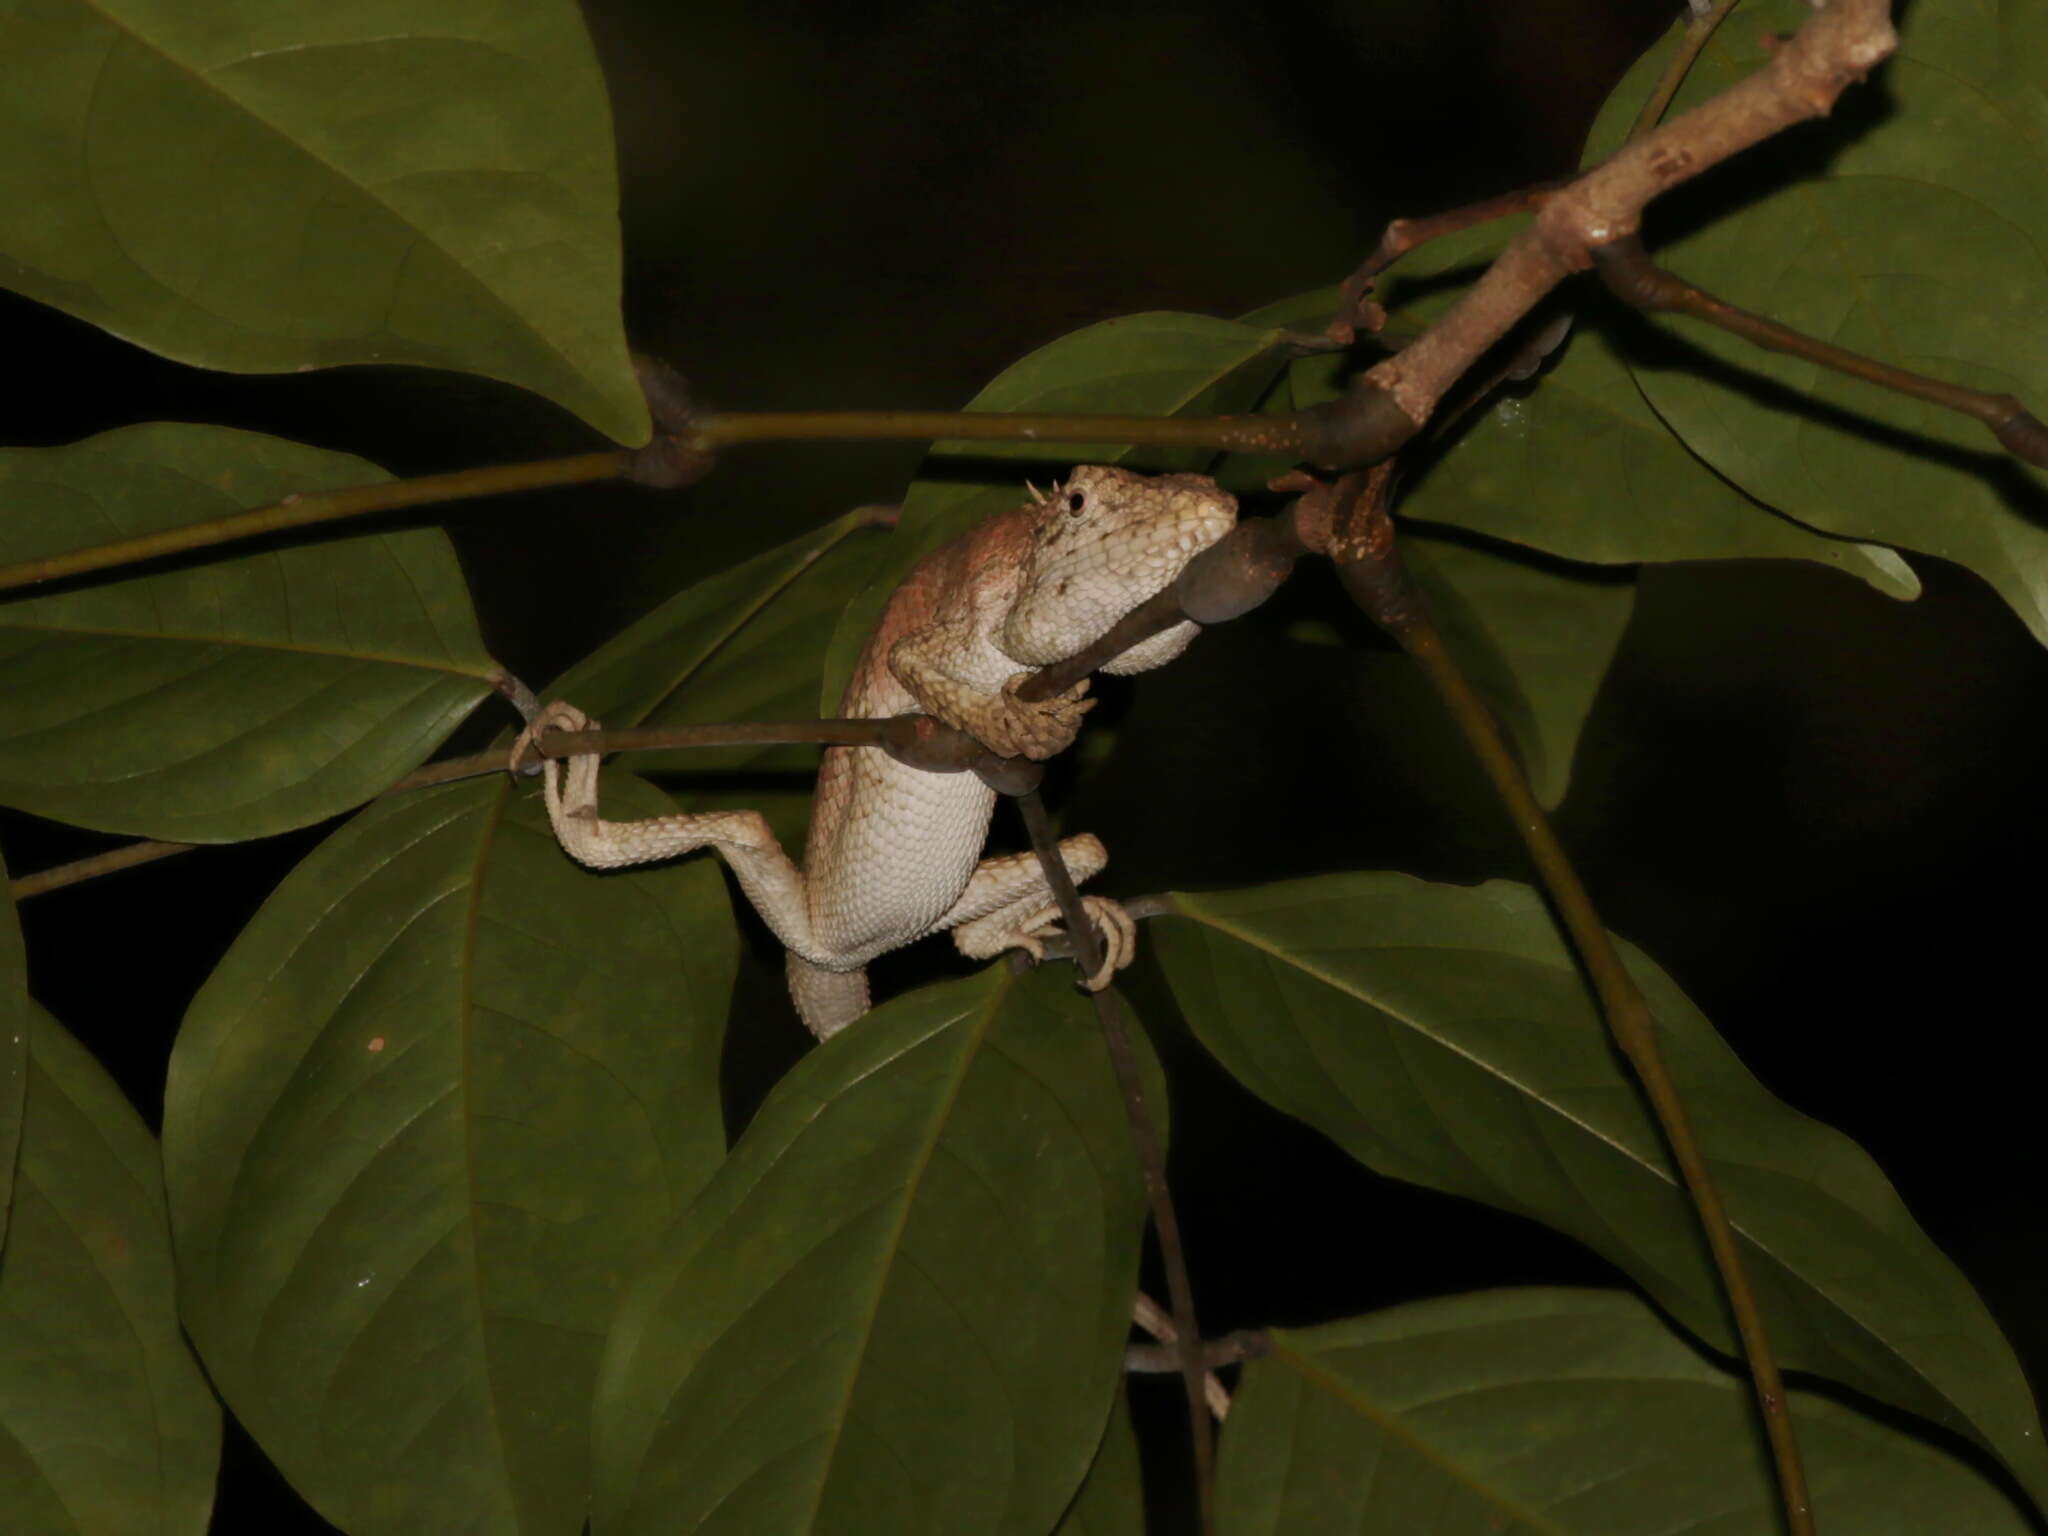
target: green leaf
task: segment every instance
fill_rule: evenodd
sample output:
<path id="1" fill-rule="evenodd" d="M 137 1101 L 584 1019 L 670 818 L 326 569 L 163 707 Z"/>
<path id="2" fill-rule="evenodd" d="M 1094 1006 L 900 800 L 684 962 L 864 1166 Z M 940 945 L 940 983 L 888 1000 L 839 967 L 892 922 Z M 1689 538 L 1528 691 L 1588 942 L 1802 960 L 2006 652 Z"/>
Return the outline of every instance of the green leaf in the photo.
<path id="1" fill-rule="evenodd" d="M 1054 1536 L 1144 1536 L 1145 1521 L 1138 1449 L 1125 1392 L 1118 1390 L 1099 1448 L 1077 1493 L 1054 1531 Z"/>
<path id="2" fill-rule="evenodd" d="M 1273 1354 L 1248 1363 L 1221 1443 L 1218 1530 L 1226 1536 L 1279 1532 L 1300 1536 L 1386 1530 L 1410 1536 L 1473 1531 L 1530 1536 L 1656 1536 L 1709 1529 L 1717 1536 L 1774 1536 L 1782 1529 L 1774 1478 L 1755 1426 L 1748 1383 L 1706 1361 L 1635 1297 L 1594 1291 L 1520 1289 L 1436 1299 L 1304 1331 L 1272 1331 Z M 1789 1394 L 1820 1529 L 1866 1536 L 1922 1536 L 1934 1532 L 2021 1536 L 2034 1527 L 1992 1483 L 1956 1455 L 1805 1392 Z"/>
<path id="3" fill-rule="evenodd" d="M 1628 575 L 1522 560 L 1503 550 L 1411 532 L 1401 543 L 1403 559 L 1426 594 L 1449 649 L 1511 735 L 1533 787 L 1546 806 L 1555 806 L 1567 789 L 1576 744 L 1600 684 L 1618 648 L 1633 608 L 1634 582 Z"/>
<path id="4" fill-rule="evenodd" d="M 265 836 L 330 817 L 379 793 L 426 758 L 490 689 L 498 667 L 484 651 L 453 550 L 439 530 L 412 530 L 251 554 L 38 596 L 0 599 L 0 663 L 9 705 L 0 720 L 0 802 L 82 827 L 183 841 L 217 842 Z M 302 493 L 388 479 L 365 460 L 215 426 L 156 424 L 121 429 L 62 448 L 0 451 L 0 562 L 17 561 L 211 519 Z"/>
<path id="5" fill-rule="evenodd" d="M 1975 0 L 1922 0 L 1901 10 L 1901 50 L 1870 84 L 1845 94 L 1832 121 L 1780 137 L 1654 205 L 1647 227 L 1661 263 L 1727 301 L 1875 359 L 1976 388 L 2015 393 L 2039 411 L 2048 407 L 2048 336 L 2035 321 L 2048 304 L 2048 11 L 2037 5 L 1986 6 Z M 1674 343 L 1630 358 L 1641 391 L 1692 450 L 1749 494 L 1817 528 L 1932 553 L 1968 566 L 1993 585 L 2039 638 L 2048 639 L 2048 499 L 2042 477 L 2002 453 L 1977 422 L 1743 343 L 1707 326 L 1676 318 L 1658 325 Z M 1673 111 L 1681 111 L 1761 66 L 1763 33 L 1793 31 L 1810 13 L 1803 0 L 1752 0 L 1721 27 L 1690 73 Z M 1667 38 L 1614 92 L 1595 135 L 1596 147 L 1614 144 L 1672 43 Z"/>
<path id="6" fill-rule="evenodd" d="M 863 589 L 891 544 L 862 514 L 852 513 L 680 592 L 595 651 L 552 685 L 548 696 L 567 699 L 612 729 L 815 718 L 823 654 L 847 600 Z M 814 745 L 696 749 L 657 760 L 688 810 L 754 809 L 763 812 L 790 851 L 800 850 L 820 749 Z M 723 783 L 738 774 L 749 780 L 736 787 Z"/>
<path id="7" fill-rule="evenodd" d="M 1826 537 L 1752 500 L 1700 462 L 1644 402 L 1607 334 L 1581 324 L 1531 384 L 1507 386 L 1460 427 L 1455 438 L 1401 497 L 1403 517 L 1446 523 L 1578 561 L 1599 564 L 1743 558 L 1800 558 L 1834 566 L 1894 598 L 1915 598 L 1920 583 L 1891 549 Z M 1523 224 L 1504 220 L 1434 242 L 1404 260 L 1383 285 L 1391 315 L 1402 326 L 1421 328 L 1441 316 Z M 1325 360 L 1312 358 L 1294 366 L 1296 408 L 1339 392 Z"/>
<path id="8" fill-rule="evenodd" d="M 29 1054 L 29 999 L 27 990 L 25 954 L 4 858 L 0 858 L 0 1256 L 4 1253 L 21 1127 Z"/>
<path id="9" fill-rule="evenodd" d="M 1190 314 L 1154 312 L 1113 319 L 1064 336 L 1015 363 L 977 395 L 965 409 L 986 412 L 1199 416 L 1250 409 L 1281 368 L 1281 330 Z M 860 652 L 895 587 L 917 561 L 989 516 L 1020 504 L 1027 496 L 1020 478 L 1035 464 L 1053 480 L 1075 463 L 1121 463 L 1132 459 L 1145 470 L 1198 470 L 1216 456 L 1208 451 L 1083 444 L 940 441 L 905 497 L 893 548 L 875 572 L 871 584 L 847 605 L 827 653 L 821 710 L 835 714 Z M 1022 461 L 1013 472 L 1001 461 Z"/>
<path id="10" fill-rule="evenodd" d="M 0 1264 L 0 1527 L 13 1536 L 84 1536 L 131 1531 L 200 1536 L 208 1530 L 221 1437 L 220 1410 L 179 1330 L 169 1230 L 156 1143 L 118 1088 L 85 1050 L 49 1016 L 37 1010 L 12 1226 Z"/>
<path id="11" fill-rule="evenodd" d="M 1328 1135 L 1362 1162 L 1391 1176 L 1526 1215 L 1574 1236 L 1625 1270 L 1685 1326 L 1726 1352 L 1735 1347 L 1696 1217 L 1539 895 L 1522 885 L 1438 886 L 1393 874 L 1347 874 L 1225 894 L 1174 896 L 1180 915 L 1154 923 L 1154 940 L 1179 1003 L 1206 1046 L 1252 1091 Z M 1624 950 L 1655 1014 L 1660 1042 L 1722 1191 L 1781 1362 L 1833 1378 L 1970 1435 L 1997 1453 L 2036 1495 L 2048 1490 L 2048 1462 L 2033 1401 L 2008 1345 L 1967 1281 L 1918 1228 L 1879 1169 L 1845 1136 L 1788 1108 L 1755 1081 L 1671 980 L 1638 952 Z"/>
<path id="12" fill-rule="evenodd" d="M 313 852 L 250 923 L 193 1003 L 169 1065 L 164 1145 L 186 1323 L 214 1380 L 239 1418 L 309 1502 L 354 1536 L 383 1532 L 481 1530 L 576 1536 L 587 1503 L 589 1390 L 622 1277 L 722 1158 L 717 1065 L 737 946 L 719 874 L 711 861 L 595 877 L 565 858 L 536 803 L 497 782 L 460 784 L 375 804 Z M 659 814 L 665 797 L 620 775 L 606 789 L 622 814 Z"/>
<path id="13" fill-rule="evenodd" d="M 1144 1209 L 1121 1102 L 1095 1022 L 1061 967 L 1017 977 L 998 967 L 895 1000 L 809 1054 L 773 1091 L 720 1171 L 636 1279 L 612 1329 L 597 1397 L 595 1533 L 648 1531 L 1044 1533 L 1070 1501 L 1095 1452 L 1122 1366 Z"/>
<path id="14" fill-rule="evenodd" d="M 232 372 L 277 372 L 352 363 L 409 363 L 464 370 L 537 390 L 623 443 L 644 442 L 649 421 L 626 354 L 619 311 L 620 249 L 611 119 L 593 51 L 571 0 L 451 0 L 427 10 L 376 0 L 336 0 L 320 5 L 189 5 L 176 0 L 53 0 L 0 18 L 0 181 L 0 282 L 170 358 Z"/>

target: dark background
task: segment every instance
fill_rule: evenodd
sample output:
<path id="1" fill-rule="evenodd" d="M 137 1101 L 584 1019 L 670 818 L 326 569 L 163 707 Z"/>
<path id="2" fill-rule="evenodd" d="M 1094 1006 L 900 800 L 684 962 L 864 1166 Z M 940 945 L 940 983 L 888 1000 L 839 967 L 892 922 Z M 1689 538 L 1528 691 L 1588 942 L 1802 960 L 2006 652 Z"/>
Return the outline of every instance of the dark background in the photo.
<path id="1" fill-rule="evenodd" d="M 725 408 L 955 406 L 1020 354 L 1082 324 L 1149 307 L 1231 314 L 1338 279 L 1395 213 L 1425 212 L 1567 169 L 1605 89 L 1676 11 L 1652 0 L 1401 0 L 1322 7 L 1089 6 L 1058 13 L 934 3 L 857 12 L 792 5 L 586 0 L 619 118 L 630 331 Z M 2048 1245 L 2028 1041 L 2039 1022 L 2037 943 L 2048 659 L 1989 591 L 1960 569 L 1915 556 L 1928 591 L 1910 607 L 1804 563 L 1667 566 L 1644 572 L 1636 616 L 1594 713 L 1561 822 L 1610 924 L 1661 960 L 1778 1095 L 1857 1138 L 1888 1170 L 1914 1214 L 1982 1290 L 2038 1382 L 2048 1378 Z M 1311 572 L 1268 610 L 1213 634 L 1179 667 L 1103 690 L 1118 749 L 1095 774 L 1054 778 L 1071 819 L 1111 841 L 1113 893 L 1239 884 L 1328 869 L 1393 867 L 1448 880 L 1525 875 L 1505 829 L 1428 710 L 1379 691 L 1386 650 Z M 1309 1323 L 1454 1289 L 1618 1279 L 1576 1246 L 1517 1219 L 1380 1180 L 1237 1090 L 1172 1031 L 1162 1038 L 1175 1079 L 1175 1178 L 1207 1329 Z M 498 657 L 538 683 L 675 588 L 861 503 L 896 500 L 918 462 L 914 446 L 790 447 L 740 454 L 683 497 L 594 488 L 446 510 Z M 232 423 L 364 455 L 403 475 L 587 450 L 591 434 L 551 406 L 490 382 L 393 368 L 240 379 L 170 365 L 30 303 L 0 295 L 25 391 L 9 416 L 18 443 L 63 443 L 134 420 Z M 210 850 L 25 904 L 35 992 L 99 1054 L 155 1123 L 169 1045 L 184 1004 L 259 902 L 324 829 L 249 847 Z M 731 1063 L 736 1118 L 804 1046 L 765 958 L 744 978 Z M 240 1436 L 231 1436 L 216 1530 L 325 1530 Z M 19 875 L 115 842 L 4 814 L 0 842 Z M 1162 1506 L 1180 1490 L 1177 1387 L 1135 1390 Z M 884 986 L 953 963 L 931 944 L 880 973 Z M 1287 631 L 1304 617 L 1337 622 L 1346 648 L 1302 646 Z"/>

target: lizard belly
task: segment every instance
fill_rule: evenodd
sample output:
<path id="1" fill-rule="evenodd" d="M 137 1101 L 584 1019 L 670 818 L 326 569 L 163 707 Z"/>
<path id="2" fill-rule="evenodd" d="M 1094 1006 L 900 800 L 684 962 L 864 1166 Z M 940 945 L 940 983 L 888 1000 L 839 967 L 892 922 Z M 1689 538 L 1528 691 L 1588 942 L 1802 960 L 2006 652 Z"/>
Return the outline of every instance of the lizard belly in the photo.
<path id="1" fill-rule="evenodd" d="M 907 767 L 872 749 L 831 748 L 821 769 L 817 819 L 807 858 L 813 933 L 830 955 L 829 969 L 849 969 L 926 935 L 960 899 L 980 859 L 996 796 L 974 773 L 930 773 Z"/>

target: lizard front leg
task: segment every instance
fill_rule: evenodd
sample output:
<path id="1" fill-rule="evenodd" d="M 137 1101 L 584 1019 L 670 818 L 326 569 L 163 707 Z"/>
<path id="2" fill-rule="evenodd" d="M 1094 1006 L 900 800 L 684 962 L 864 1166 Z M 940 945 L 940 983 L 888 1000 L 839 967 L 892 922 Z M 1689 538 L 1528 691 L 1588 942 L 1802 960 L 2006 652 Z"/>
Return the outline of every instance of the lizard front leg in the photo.
<path id="1" fill-rule="evenodd" d="M 923 711 L 976 738 L 998 756 L 1046 760 L 1071 746 L 1086 712 L 1094 707 L 1095 700 L 1086 697 L 1090 681 L 1084 678 L 1065 694 L 1034 704 L 1017 698 L 1015 690 L 1031 673 L 1020 672 L 968 623 L 940 624 L 904 636 L 888 652 L 889 669 Z"/>
<path id="2" fill-rule="evenodd" d="M 717 849 L 732 869 L 746 896 L 788 950 L 829 968 L 837 957 L 816 939 L 804 873 L 791 861 L 760 814 L 752 811 L 684 813 L 629 822 L 603 821 L 598 810 L 599 754 L 582 754 L 543 762 L 544 793 L 551 824 L 562 847 L 582 864 L 603 869 L 653 862 L 709 846 Z M 510 761 L 517 768 L 539 735 L 548 730 L 577 731 L 600 728 L 574 706 L 557 700 L 545 706 L 514 744 Z"/>
<path id="3" fill-rule="evenodd" d="M 1022 949 L 1035 960 L 1043 958 L 1045 938 L 1063 933 L 1061 915 L 1035 853 L 1027 852 L 982 860 L 960 901 L 935 926 L 953 929 L 956 947 L 968 958 L 985 959 L 1011 948 Z M 1104 957 L 1100 968 L 1083 980 L 1088 990 L 1099 991 L 1136 956 L 1135 922 L 1118 902 L 1104 896 L 1083 895 L 1082 905 L 1102 936 Z M 1076 885 L 1098 873 L 1107 863 L 1107 853 L 1099 839 L 1087 833 L 1062 840 L 1058 851 Z"/>

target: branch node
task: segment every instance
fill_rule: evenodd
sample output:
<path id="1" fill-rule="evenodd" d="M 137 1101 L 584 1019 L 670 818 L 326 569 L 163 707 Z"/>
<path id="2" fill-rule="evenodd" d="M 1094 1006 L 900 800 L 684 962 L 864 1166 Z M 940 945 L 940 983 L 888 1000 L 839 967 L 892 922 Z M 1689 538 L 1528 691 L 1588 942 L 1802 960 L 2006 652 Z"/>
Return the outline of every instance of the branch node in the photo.
<path id="1" fill-rule="evenodd" d="M 2048 468 L 2048 426 L 2013 399 L 2012 414 L 1991 427 L 2000 444 L 2014 455 L 2037 467 Z"/>
<path id="2" fill-rule="evenodd" d="M 1347 592 L 1371 620 L 1398 638 L 1425 620 L 1424 597 L 1399 555 L 1393 522 L 1386 505 L 1392 482 L 1392 465 L 1382 465 L 1366 473 L 1349 475 L 1336 483 L 1334 524 L 1327 551 Z"/>
<path id="3" fill-rule="evenodd" d="M 712 468 L 716 456 L 693 437 L 692 430 L 699 414 L 684 375 L 667 363 L 644 353 L 633 353 L 632 361 L 656 430 L 649 442 L 633 452 L 623 475 L 628 481 L 655 489 L 677 489 L 700 481 Z"/>
<path id="4" fill-rule="evenodd" d="M 1406 413 L 1391 391 L 1369 376 L 1362 376 L 1342 399 L 1310 406 L 1295 414 L 1302 437 L 1302 457 L 1325 470 L 1347 470 L 1367 467 L 1387 459 L 1419 430 L 1420 422 Z"/>
<path id="5" fill-rule="evenodd" d="M 1683 286 L 1651 260 L 1639 235 L 1631 234 L 1591 248 L 1592 257 L 1604 285 L 1625 304 L 1647 313 L 1666 312 L 1677 308 Z"/>

